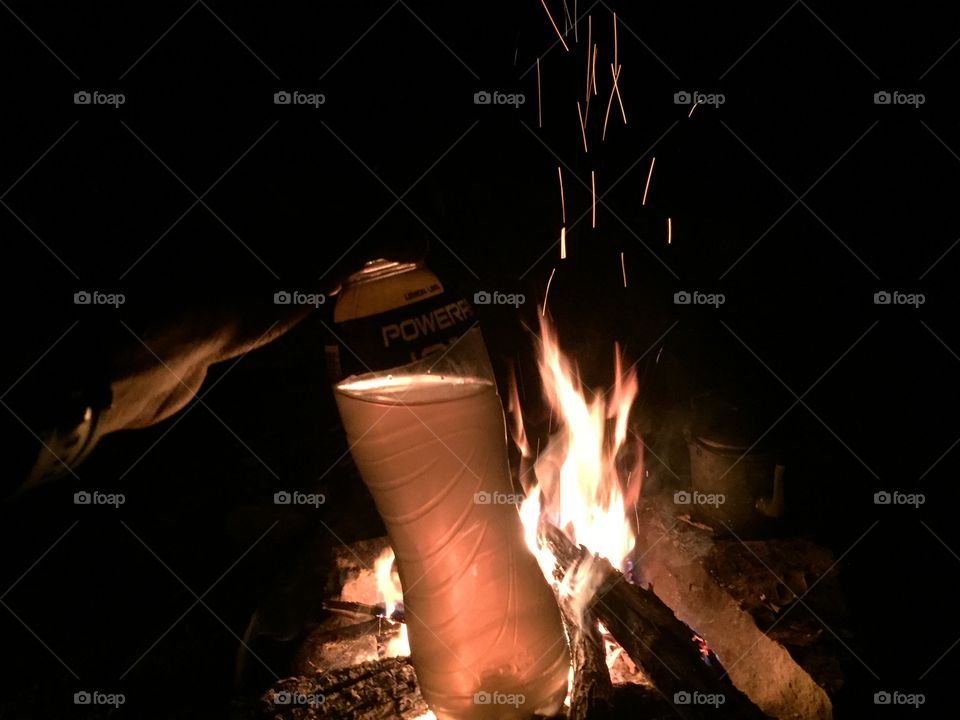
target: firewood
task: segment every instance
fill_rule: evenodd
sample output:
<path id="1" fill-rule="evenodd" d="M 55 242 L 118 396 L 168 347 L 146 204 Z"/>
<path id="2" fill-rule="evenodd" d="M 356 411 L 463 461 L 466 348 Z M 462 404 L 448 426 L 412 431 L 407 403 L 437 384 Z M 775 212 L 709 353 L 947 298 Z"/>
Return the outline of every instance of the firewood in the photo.
<path id="1" fill-rule="evenodd" d="M 594 598 L 586 605 L 604 625 L 632 659 L 641 667 L 667 701 L 671 702 L 680 716 L 689 720 L 715 718 L 761 719 L 767 717 L 742 693 L 733 685 L 716 656 L 711 652 L 704 652 L 693 630 L 675 616 L 671 609 L 658 598 L 653 591 L 631 584 L 605 559 L 597 558 L 594 571 L 602 573 Z M 558 578 L 584 560 L 590 553 L 584 546 L 577 547 L 559 530 L 548 523 L 541 523 L 540 536 L 558 560 Z"/>
<path id="2" fill-rule="evenodd" d="M 561 603 L 562 614 L 570 641 L 571 659 L 573 670 L 573 683 L 568 720 L 602 720 L 612 717 L 613 687 L 606 661 L 604 644 L 597 625 L 597 620 L 591 611 L 587 611 L 579 622 L 574 613 L 566 603 Z"/>
<path id="3" fill-rule="evenodd" d="M 301 675 L 309 676 L 315 673 L 357 664 L 376 658 L 378 649 L 386 646 L 389 641 L 400 634 L 402 625 L 379 618 L 369 620 L 349 625 L 321 625 L 314 630 L 302 641 L 293 663 L 293 671 Z"/>
<path id="4" fill-rule="evenodd" d="M 301 676 L 284 679 L 275 684 L 261 699 L 261 717 L 270 720 L 323 720 L 335 718 L 339 720 L 412 720 L 427 712 L 427 706 L 420 693 L 415 674 L 408 658 L 391 658 L 387 660 L 368 662 L 352 667 L 309 676 Z"/>

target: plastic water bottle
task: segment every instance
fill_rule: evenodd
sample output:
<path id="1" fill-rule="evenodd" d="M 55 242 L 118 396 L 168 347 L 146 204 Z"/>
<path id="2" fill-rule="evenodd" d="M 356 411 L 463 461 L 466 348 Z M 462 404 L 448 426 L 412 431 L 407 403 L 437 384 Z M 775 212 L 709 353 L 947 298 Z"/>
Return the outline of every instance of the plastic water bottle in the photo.
<path id="1" fill-rule="evenodd" d="M 423 695 L 439 719 L 521 718 L 558 712 L 566 693 L 569 657 L 558 606 L 533 556 L 526 548 L 509 474 L 504 416 L 487 353 L 478 328 L 451 327 L 453 309 L 472 322 L 472 311 L 465 301 L 448 297 L 436 277 L 419 263 L 387 274 L 375 263 L 366 277 L 362 271 L 345 285 L 335 312 L 342 342 L 348 346 L 349 322 L 366 318 L 365 371 L 337 381 L 335 394 L 352 455 L 385 523 L 397 557 L 413 663 Z M 371 347 L 403 343 L 404 356 L 414 361 L 393 367 L 372 367 L 376 360 Z M 417 300 L 403 305 L 402 297 L 411 293 Z M 372 305 L 379 309 L 367 315 L 359 314 Z"/>

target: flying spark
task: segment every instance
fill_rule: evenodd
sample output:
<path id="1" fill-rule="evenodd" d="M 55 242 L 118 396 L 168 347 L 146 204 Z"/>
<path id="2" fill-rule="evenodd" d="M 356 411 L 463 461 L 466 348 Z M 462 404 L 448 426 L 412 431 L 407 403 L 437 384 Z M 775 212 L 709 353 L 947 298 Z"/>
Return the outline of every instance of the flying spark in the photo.
<path id="1" fill-rule="evenodd" d="M 592 227 L 595 228 L 596 226 L 596 199 L 595 176 L 595 172 L 591 169 L 591 178 L 592 200 Z"/>
<path id="2" fill-rule="evenodd" d="M 592 45 L 592 16 L 588 16 L 588 31 L 587 54 L 586 77 L 586 85 L 585 102 L 589 102 L 591 87 L 591 75 Z"/>
<path id="3" fill-rule="evenodd" d="M 613 16 L 613 23 L 614 45 L 614 60 L 613 64 L 615 67 L 619 67 L 618 60 L 618 52 L 617 29 L 617 21 L 616 14 L 614 11 Z"/>
<path id="4" fill-rule="evenodd" d="M 627 120 L 618 82 L 620 74 L 621 74 L 622 66 L 618 65 L 615 72 L 613 70 L 613 66 L 611 66 L 611 70 L 614 75 L 614 90 L 615 90 L 623 119 L 624 125 L 627 125 Z"/>
<path id="5" fill-rule="evenodd" d="M 585 122 L 584 117 L 581 111 L 579 100 L 577 103 L 578 115 L 580 120 L 580 124 L 582 135 L 584 149 L 585 153 L 588 153 L 587 139 L 585 133 Z"/>
<path id="6" fill-rule="evenodd" d="M 646 203 L 648 191 L 650 186 L 655 160 L 655 157 L 656 156 L 652 157 L 647 179 L 643 195 L 642 202 L 642 207 Z"/>
<path id="7" fill-rule="evenodd" d="M 604 140 L 614 94 L 619 98 L 619 93 L 618 80 L 620 72 L 620 68 L 614 71 L 614 67 L 611 63 L 611 70 L 613 77 L 613 85 L 606 110 L 602 135 L 602 140 Z M 623 112 L 622 100 L 620 104 L 624 119 L 624 124 L 626 124 L 625 112 Z"/>
<path id="8" fill-rule="evenodd" d="M 595 72 L 597 55 L 597 46 L 598 45 L 594 44 L 592 61 L 591 68 L 591 84 L 593 91 L 593 95 L 597 95 L 597 88 Z"/>
<path id="9" fill-rule="evenodd" d="M 672 241 L 672 220 L 668 216 L 667 221 L 667 240 L 668 246 Z"/>
<path id="10" fill-rule="evenodd" d="M 556 270 L 555 266 L 552 270 L 547 283 L 544 296 L 544 304 L 542 310 L 542 317 L 545 316 L 550 288 Z"/>
<path id="11" fill-rule="evenodd" d="M 560 190 L 561 205 L 562 215 L 562 221 L 565 226 L 566 221 L 565 216 L 565 203 L 561 168 L 558 164 L 558 174 Z"/>
<path id="12" fill-rule="evenodd" d="M 539 56 L 536 61 L 537 77 L 537 96 L 538 104 L 537 102 L 538 118 L 538 128 L 542 128 L 541 96 L 541 90 L 540 69 Z"/>
<path id="13" fill-rule="evenodd" d="M 569 49 L 564 40 L 563 36 L 560 32 L 546 4 L 545 0 L 541 0 L 542 5 L 549 18 L 550 22 L 566 52 L 569 52 Z"/>
<path id="14" fill-rule="evenodd" d="M 622 250 L 620 254 L 623 283 L 624 288 L 628 287 L 627 286 L 627 280 L 625 266 L 625 260 L 624 253 Z"/>

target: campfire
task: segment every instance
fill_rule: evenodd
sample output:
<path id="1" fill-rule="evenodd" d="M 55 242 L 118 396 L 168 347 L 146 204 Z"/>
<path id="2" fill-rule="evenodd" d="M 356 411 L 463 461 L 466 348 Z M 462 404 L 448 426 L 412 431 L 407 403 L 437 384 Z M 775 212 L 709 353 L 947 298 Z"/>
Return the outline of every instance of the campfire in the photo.
<path id="1" fill-rule="evenodd" d="M 663 699 L 647 701 L 653 706 L 669 702 L 681 717 L 764 717 L 763 713 L 735 687 L 703 637 L 677 617 L 642 580 L 643 568 L 635 550 L 643 461 L 642 442 L 629 431 L 629 415 L 639 387 L 633 369 L 624 369 L 617 353 L 616 374 L 610 392 L 595 394 L 581 386 L 575 366 L 562 352 L 550 323 L 542 322 L 539 366 L 545 399 L 553 414 L 552 433 L 537 455 L 528 445 L 515 386 L 510 389 L 512 435 L 522 455 L 520 478 L 526 497 L 518 506 L 528 545 L 554 592 L 564 620 L 571 659 L 568 694 L 563 710 L 567 718 L 603 717 L 618 708 L 618 697 L 631 692 L 659 693 Z M 293 707 L 297 698 L 323 698 L 323 702 L 300 702 L 314 713 L 305 717 L 434 717 L 419 694 L 409 661 L 401 588 L 390 545 L 385 540 L 358 544 L 340 553 L 341 595 L 325 604 L 335 617 L 309 642 L 300 662 L 318 678 L 305 692 L 294 681 L 275 687 L 267 697 L 275 713 L 284 701 Z"/>

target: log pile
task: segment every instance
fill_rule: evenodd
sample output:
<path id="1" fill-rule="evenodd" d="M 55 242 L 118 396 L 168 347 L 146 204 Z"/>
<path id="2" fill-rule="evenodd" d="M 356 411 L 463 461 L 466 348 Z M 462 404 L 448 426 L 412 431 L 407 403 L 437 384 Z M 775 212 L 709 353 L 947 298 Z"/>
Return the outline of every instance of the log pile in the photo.
<path id="1" fill-rule="evenodd" d="M 716 656 L 709 652 L 701 640 L 652 591 L 630 584 L 607 560 L 592 558 L 592 572 L 599 573 L 598 583 L 591 599 L 580 610 L 572 608 L 567 600 L 561 599 L 560 606 L 570 646 L 574 677 L 567 720 L 605 720 L 639 712 L 647 718 L 739 718 L 758 720 L 767 717 L 733 686 Z M 322 662 L 299 663 L 300 676 L 281 680 L 261 698 L 261 718 L 273 720 L 320 720 L 340 717 L 348 720 L 415 719 L 428 712 L 408 657 L 364 661 L 351 667 L 324 668 Z M 348 647 L 369 636 L 379 641 L 390 622 L 382 619 L 382 606 L 332 600 L 329 609 L 368 617 L 363 622 L 318 633 L 312 643 L 316 649 L 338 638 Z M 614 686 L 608 669 L 606 651 L 597 623 L 601 623 L 636 664 L 652 680 L 657 690 L 634 684 Z M 575 570 L 590 556 L 586 548 L 576 546 L 560 531 L 549 525 L 541 526 L 541 539 L 557 558 L 557 578 Z M 702 702 L 704 698 L 723 698 L 717 703 Z"/>

